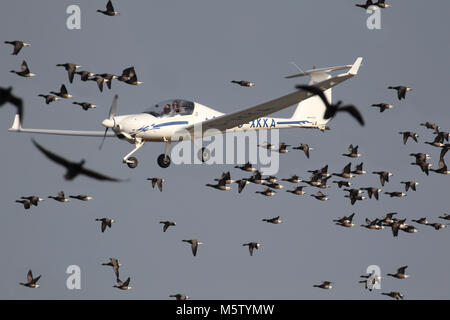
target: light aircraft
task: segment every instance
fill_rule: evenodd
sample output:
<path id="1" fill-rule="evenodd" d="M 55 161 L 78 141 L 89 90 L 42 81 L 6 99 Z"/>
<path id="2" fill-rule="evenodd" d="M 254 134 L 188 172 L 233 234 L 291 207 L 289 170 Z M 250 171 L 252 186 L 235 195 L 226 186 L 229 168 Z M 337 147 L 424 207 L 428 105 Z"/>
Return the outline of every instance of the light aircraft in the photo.
<path id="1" fill-rule="evenodd" d="M 166 168 L 172 163 L 168 153 L 172 141 L 190 140 L 196 145 L 196 139 L 220 133 L 254 130 L 261 130 L 293 128 L 316 128 L 322 130 L 327 129 L 326 124 L 330 119 L 324 119 L 325 106 L 320 98 L 305 90 L 298 90 L 289 94 L 249 108 L 229 114 L 225 114 L 196 102 L 179 99 L 173 99 L 159 103 L 139 114 L 135 114 L 116 116 L 118 97 L 115 96 L 107 119 L 101 121 L 106 131 L 84 131 L 37 129 L 22 128 L 19 114 L 16 114 L 13 124 L 9 131 L 15 132 L 79 136 L 108 137 L 117 137 L 135 145 L 134 149 L 122 159 L 130 168 L 135 168 L 138 163 L 137 159 L 131 156 L 147 142 L 165 142 L 165 151 L 156 159 L 161 168 Z M 326 97 L 331 102 L 331 88 L 344 81 L 356 75 L 363 59 L 359 57 L 352 65 L 315 69 L 285 77 L 290 78 L 305 76 L 310 76 L 310 85 L 314 85 L 323 90 Z M 291 118 L 271 118 L 266 116 L 295 104 L 297 106 Z M 204 162 L 210 158 L 210 151 L 204 147 L 199 150 L 198 157 Z M 347 72 L 334 76 L 329 75 L 332 71 L 351 69 Z M 107 131 L 112 128 L 112 132 Z"/>

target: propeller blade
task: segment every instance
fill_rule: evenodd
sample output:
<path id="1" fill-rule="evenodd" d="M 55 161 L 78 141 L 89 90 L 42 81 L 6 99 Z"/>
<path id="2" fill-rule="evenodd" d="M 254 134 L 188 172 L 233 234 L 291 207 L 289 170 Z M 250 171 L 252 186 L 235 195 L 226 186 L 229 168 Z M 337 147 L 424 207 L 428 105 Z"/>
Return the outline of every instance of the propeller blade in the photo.
<path id="1" fill-rule="evenodd" d="M 109 118 L 111 121 L 114 117 L 117 111 L 118 101 L 118 97 L 117 93 L 114 97 L 110 110 L 109 114 Z"/>
<path id="2" fill-rule="evenodd" d="M 99 147 L 99 150 L 101 150 L 105 140 L 106 136 L 107 133 L 109 128 L 106 128 L 102 141 Z"/>

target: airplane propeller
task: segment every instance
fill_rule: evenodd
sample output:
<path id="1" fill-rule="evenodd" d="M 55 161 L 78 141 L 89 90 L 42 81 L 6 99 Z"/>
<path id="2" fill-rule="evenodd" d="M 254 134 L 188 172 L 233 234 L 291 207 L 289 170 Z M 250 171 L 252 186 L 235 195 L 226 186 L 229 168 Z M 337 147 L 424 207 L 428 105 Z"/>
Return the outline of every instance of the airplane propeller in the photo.
<path id="1" fill-rule="evenodd" d="M 118 103 L 118 96 L 117 93 L 114 97 L 112 104 L 110 108 L 109 114 L 108 118 L 102 121 L 102 125 L 105 127 L 106 127 L 104 135 L 101 143 L 99 147 L 99 150 L 101 150 L 109 128 L 114 128 L 115 126 L 115 121 L 114 117 L 117 111 Z"/>

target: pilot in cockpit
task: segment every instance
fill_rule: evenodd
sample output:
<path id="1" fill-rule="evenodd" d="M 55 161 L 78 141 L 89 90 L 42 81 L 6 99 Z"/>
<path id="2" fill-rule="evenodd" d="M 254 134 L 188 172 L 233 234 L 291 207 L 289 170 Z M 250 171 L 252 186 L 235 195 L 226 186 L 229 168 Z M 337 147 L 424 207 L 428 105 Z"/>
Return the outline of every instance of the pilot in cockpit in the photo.
<path id="1" fill-rule="evenodd" d="M 164 107 L 162 112 L 161 115 L 165 115 L 170 113 L 171 109 L 170 105 L 168 104 L 167 103 Z"/>
<path id="2" fill-rule="evenodd" d="M 179 109 L 177 101 L 175 101 L 177 100 L 173 101 L 172 106 L 172 113 L 176 114 L 180 112 L 180 109 Z"/>

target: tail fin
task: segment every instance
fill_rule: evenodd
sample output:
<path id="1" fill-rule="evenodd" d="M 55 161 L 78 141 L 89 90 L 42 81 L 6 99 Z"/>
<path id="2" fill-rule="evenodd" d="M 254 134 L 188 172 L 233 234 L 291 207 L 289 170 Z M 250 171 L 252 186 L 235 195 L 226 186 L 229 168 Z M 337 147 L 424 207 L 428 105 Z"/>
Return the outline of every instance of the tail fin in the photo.
<path id="1" fill-rule="evenodd" d="M 304 126 L 315 126 L 324 129 L 326 124 L 330 119 L 324 120 L 323 116 L 325 112 L 325 106 L 318 96 L 314 96 L 300 102 L 297 106 L 295 111 L 291 119 L 301 121 Z M 351 70 L 347 73 L 351 75 L 356 75 L 362 60 L 362 58 L 358 58 L 353 65 L 348 65 L 317 69 L 313 69 L 305 72 L 285 77 L 286 78 L 292 78 L 306 76 L 310 77 L 309 85 L 314 85 L 314 84 L 331 78 L 330 72 L 340 70 L 349 69 Z M 331 88 L 323 92 L 331 104 L 332 102 L 332 90 Z"/>

